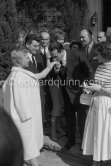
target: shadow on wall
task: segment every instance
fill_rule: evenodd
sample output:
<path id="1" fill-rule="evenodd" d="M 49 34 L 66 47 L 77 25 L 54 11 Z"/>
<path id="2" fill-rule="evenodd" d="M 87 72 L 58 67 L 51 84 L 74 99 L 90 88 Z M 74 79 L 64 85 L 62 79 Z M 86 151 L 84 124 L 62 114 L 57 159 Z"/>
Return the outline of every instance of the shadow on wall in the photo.
<path id="1" fill-rule="evenodd" d="M 0 106 L 2 107 L 3 106 L 3 102 L 2 91 L 2 86 L 4 82 L 5 81 L 0 81 Z"/>

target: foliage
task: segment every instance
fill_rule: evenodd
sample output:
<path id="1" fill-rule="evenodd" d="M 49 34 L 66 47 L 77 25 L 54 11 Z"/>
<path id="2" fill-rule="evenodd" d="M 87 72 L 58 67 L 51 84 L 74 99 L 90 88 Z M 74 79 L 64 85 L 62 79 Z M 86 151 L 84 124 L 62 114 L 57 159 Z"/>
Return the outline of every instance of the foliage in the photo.
<path id="1" fill-rule="evenodd" d="M 19 13 L 23 12 L 24 10 L 25 16 L 24 21 L 22 21 L 21 22 L 22 28 L 24 27 L 31 28 L 31 26 L 32 26 L 39 30 L 40 29 L 47 28 L 49 31 L 53 29 L 54 28 L 61 28 L 67 35 L 70 40 L 73 37 L 71 36 L 75 36 L 75 38 L 79 38 L 78 37 L 77 35 L 79 30 L 86 24 L 85 22 L 85 18 L 87 11 L 87 0 L 47 0 L 16 0 L 17 9 Z M 61 12 L 61 16 L 59 16 L 61 21 L 59 22 L 55 22 L 57 21 L 53 19 L 56 17 L 50 19 L 52 20 L 50 21 L 51 22 L 47 21 L 46 9 L 47 11 L 46 6 L 48 6 L 48 10 L 56 10 Z M 27 24 L 25 21 L 28 19 Z M 52 17 L 53 17 L 53 11 L 52 13 Z M 26 23 L 26 25 L 23 24 Z M 21 18 L 23 18 L 22 16 Z"/>
<path id="2" fill-rule="evenodd" d="M 10 53 L 13 49 L 15 47 L 17 36 L 17 23 L 16 25 L 17 19 L 16 20 L 17 16 L 15 5 L 15 1 L 13 0 L 0 0 L 0 12 L 1 10 L 0 17 L 0 79 L 5 79 L 9 73 L 10 71 L 11 66 L 10 57 Z"/>
<path id="3" fill-rule="evenodd" d="M 10 71 L 11 66 L 10 57 L 10 53 L 11 51 L 15 46 L 17 42 L 18 35 L 20 32 L 20 40 L 24 40 L 23 39 L 27 33 L 34 33 L 32 32 L 40 33 L 40 31 L 47 30 L 51 32 L 55 29 L 60 29 L 66 33 L 68 40 L 77 39 L 78 39 L 79 32 L 82 27 L 86 25 L 85 19 L 87 11 L 87 0 L 34 0 L 0 0 L 0 79 L 5 79 Z M 52 12 L 51 17 L 50 15 L 50 20 L 48 20 L 49 18 L 47 14 L 48 12 Z M 59 14 L 56 17 L 55 13 Z"/>

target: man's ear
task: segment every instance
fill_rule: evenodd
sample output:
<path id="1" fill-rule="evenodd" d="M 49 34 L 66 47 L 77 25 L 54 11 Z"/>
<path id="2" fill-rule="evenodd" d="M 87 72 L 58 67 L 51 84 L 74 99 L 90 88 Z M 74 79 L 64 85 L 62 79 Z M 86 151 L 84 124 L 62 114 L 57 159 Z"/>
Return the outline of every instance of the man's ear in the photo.
<path id="1" fill-rule="evenodd" d="M 26 42 L 26 47 L 29 48 L 29 44 L 27 43 Z"/>

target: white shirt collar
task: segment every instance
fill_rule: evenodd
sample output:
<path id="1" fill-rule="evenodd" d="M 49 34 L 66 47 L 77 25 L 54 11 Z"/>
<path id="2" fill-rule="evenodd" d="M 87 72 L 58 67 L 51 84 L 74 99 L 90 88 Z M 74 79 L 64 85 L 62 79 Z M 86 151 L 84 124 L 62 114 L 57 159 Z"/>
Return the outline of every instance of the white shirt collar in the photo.
<path id="1" fill-rule="evenodd" d="M 62 61 L 62 65 L 65 67 L 67 62 L 66 55 L 66 50 L 64 50 L 64 53 Z"/>
<path id="2" fill-rule="evenodd" d="M 31 62 L 32 62 L 32 55 L 29 51 L 28 53 L 28 56 Z"/>
<path id="3" fill-rule="evenodd" d="M 93 40 L 88 46 L 88 48 L 90 48 L 91 49 L 94 43 Z"/>
<path id="4" fill-rule="evenodd" d="M 44 47 L 41 47 L 41 51 L 43 55 L 44 53 Z M 45 47 L 46 53 L 48 52 L 48 47 Z"/>
<path id="5" fill-rule="evenodd" d="M 86 48 L 86 49 L 88 53 L 89 55 L 91 50 L 91 49 L 94 43 L 93 40 Z"/>
<path id="6" fill-rule="evenodd" d="M 31 62 L 33 63 L 32 56 L 33 55 L 29 52 L 28 51 L 28 56 Z M 36 56 L 33 57 L 35 62 L 36 67 L 37 67 L 37 63 L 35 57 Z"/>

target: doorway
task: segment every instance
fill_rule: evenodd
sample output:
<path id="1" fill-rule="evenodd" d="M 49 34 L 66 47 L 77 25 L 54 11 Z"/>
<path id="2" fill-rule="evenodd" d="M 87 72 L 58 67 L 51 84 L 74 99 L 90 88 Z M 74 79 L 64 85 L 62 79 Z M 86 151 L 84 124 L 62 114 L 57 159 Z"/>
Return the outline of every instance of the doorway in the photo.
<path id="1" fill-rule="evenodd" d="M 111 27 L 111 17 L 110 19 L 111 13 L 111 0 L 103 0 L 103 31 L 107 32 L 105 31 L 107 31 L 107 27 Z"/>

